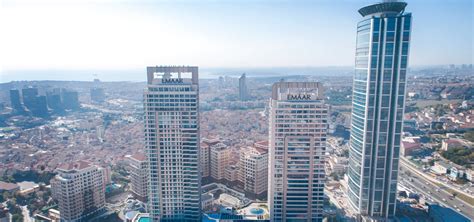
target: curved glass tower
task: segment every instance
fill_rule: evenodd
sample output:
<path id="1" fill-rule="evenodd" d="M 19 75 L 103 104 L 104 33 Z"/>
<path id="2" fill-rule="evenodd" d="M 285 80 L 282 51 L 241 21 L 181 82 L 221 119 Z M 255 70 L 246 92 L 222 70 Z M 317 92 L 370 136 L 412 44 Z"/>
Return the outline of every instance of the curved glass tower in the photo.
<path id="1" fill-rule="evenodd" d="M 411 14 L 405 12 L 406 2 L 387 1 L 361 8 L 359 12 L 364 18 L 358 23 L 357 30 L 356 63 L 353 87 L 352 119 L 351 130 L 349 168 L 348 172 L 349 182 L 348 196 L 350 204 L 355 211 L 364 218 L 368 218 L 384 220 L 395 215 L 397 182 L 399 163 L 399 154 L 404 108 L 405 85 L 411 26 Z"/>

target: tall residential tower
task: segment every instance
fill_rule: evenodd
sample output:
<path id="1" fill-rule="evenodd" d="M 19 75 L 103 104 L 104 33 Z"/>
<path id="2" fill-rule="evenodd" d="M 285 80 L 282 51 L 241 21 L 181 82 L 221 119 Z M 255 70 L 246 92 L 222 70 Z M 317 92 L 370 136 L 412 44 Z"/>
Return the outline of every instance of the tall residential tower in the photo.
<path id="1" fill-rule="evenodd" d="M 199 102 L 198 67 L 178 66 L 159 67 L 147 67 L 148 82 L 144 93 L 145 131 L 145 142 L 149 167 L 149 193 L 148 198 L 151 221 L 201 221 L 201 184 L 199 138 Z"/>
<path id="2" fill-rule="evenodd" d="M 312 82 L 278 82 L 273 85 L 270 103 L 269 148 L 268 198 L 270 209 L 271 221 L 322 221 L 325 174 L 324 169 L 326 139 L 327 129 L 328 107 L 323 100 L 323 91 L 320 83 Z"/>
<path id="3" fill-rule="evenodd" d="M 350 204 L 355 211 L 363 219 L 378 220 L 383 221 L 395 215 L 400 143 L 404 110 L 404 101 L 411 23 L 411 14 L 404 12 L 407 3 L 392 0 L 364 7 L 358 11 L 364 18 L 358 23 L 357 30 L 356 64 L 353 88 L 353 97 L 349 167 L 348 171 L 349 183 L 348 195 Z"/>

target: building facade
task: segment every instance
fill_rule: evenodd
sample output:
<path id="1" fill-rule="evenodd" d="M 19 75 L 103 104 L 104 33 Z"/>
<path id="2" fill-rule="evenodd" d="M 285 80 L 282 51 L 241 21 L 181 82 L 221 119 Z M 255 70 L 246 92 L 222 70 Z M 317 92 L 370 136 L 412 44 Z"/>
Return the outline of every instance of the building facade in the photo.
<path id="1" fill-rule="evenodd" d="M 323 221 L 323 204 L 325 175 L 324 171 L 326 138 L 328 126 L 328 106 L 324 103 L 322 85 L 315 82 L 278 82 L 273 85 L 270 103 L 269 126 L 269 158 L 268 197 L 271 221 Z"/>
<path id="2" fill-rule="evenodd" d="M 201 185 L 199 123 L 199 102 L 198 67 L 180 66 L 158 66 L 156 67 L 147 67 L 147 87 L 144 93 L 145 129 L 145 143 L 149 168 L 149 193 L 148 197 L 150 217 L 151 221 L 201 221 Z"/>
<path id="3" fill-rule="evenodd" d="M 264 149 L 252 147 L 248 147 L 246 148 L 242 148 L 240 152 L 239 165 L 240 171 L 239 180 L 243 183 L 245 191 L 256 195 L 260 195 L 267 192 L 268 184 L 268 149 Z"/>
<path id="4" fill-rule="evenodd" d="M 96 166 L 86 161 L 78 161 L 71 163 L 67 163 L 59 166 L 56 171 L 58 173 L 51 181 L 52 196 L 57 200 L 61 217 L 61 221 L 76 222 L 85 221 L 89 218 L 105 210 L 105 189 L 102 168 Z"/>
<path id="5" fill-rule="evenodd" d="M 201 153 L 200 151 L 200 161 L 202 177 L 205 178 L 210 176 L 210 158 L 211 160 L 210 153 L 210 146 L 216 144 L 220 142 L 220 139 L 216 137 L 210 136 L 206 137 L 203 137 L 200 146 Z"/>
<path id="6" fill-rule="evenodd" d="M 142 201 L 146 201 L 148 193 L 148 165 L 146 159 L 146 155 L 141 153 L 137 153 L 137 154 L 126 156 L 129 168 L 131 184 L 130 190 L 136 197 Z"/>
<path id="7" fill-rule="evenodd" d="M 362 219 L 367 218 L 373 220 L 386 220 L 395 215 L 399 159 L 402 125 L 404 110 L 406 79 L 411 23 L 411 14 L 403 12 L 407 4 L 403 2 L 391 1 L 387 1 L 360 8 L 359 13 L 364 17 L 357 25 L 357 35 L 356 62 L 353 89 L 352 116 L 350 146 L 348 194 L 350 206 Z"/>
<path id="8" fill-rule="evenodd" d="M 230 158 L 231 152 L 231 150 L 223 143 L 218 143 L 210 146 L 210 175 L 213 179 L 218 180 L 226 179 L 225 178 L 225 167 L 228 166 Z"/>

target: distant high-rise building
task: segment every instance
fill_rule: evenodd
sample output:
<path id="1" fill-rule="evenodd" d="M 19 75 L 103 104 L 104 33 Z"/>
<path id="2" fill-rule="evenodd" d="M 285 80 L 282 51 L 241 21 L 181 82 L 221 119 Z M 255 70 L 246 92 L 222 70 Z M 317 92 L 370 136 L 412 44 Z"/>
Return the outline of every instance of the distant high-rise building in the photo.
<path id="1" fill-rule="evenodd" d="M 256 196 L 264 196 L 267 191 L 268 185 L 268 149 L 264 149 L 253 147 L 247 147 L 240 150 L 239 167 L 240 172 L 239 179 L 244 185 L 244 190 Z"/>
<path id="2" fill-rule="evenodd" d="M 76 91 L 62 89 L 61 94 L 63 105 L 65 109 L 76 110 L 80 108 L 80 105 L 78 97 L 78 92 Z"/>
<path id="3" fill-rule="evenodd" d="M 353 86 L 352 119 L 351 127 L 350 152 L 348 174 L 349 182 L 348 196 L 350 205 L 354 210 L 363 219 L 384 221 L 395 215 L 400 145 L 404 110 L 405 94 L 411 23 L 411 13 L 405 13 L 406 2 L 385 1 L 361 8 L 358 12 L 364 17 L 357 25 L 356 65 Z"/>
<path id="4" fill-rule="evenodd" d="M 95 87 L 90 89 L 91 99 L 91 101 L 98 103 L 101 103 L 105 101 L 105 96 L 104 89 L 102 88 Z"/>
<path id="5" fill-rule="evenodd" d="M 219 88 L 221 89 L 225 88 L 225 81 L 223 76 L 219 76 L 218 83 Z"/>
<path id="6" fill-rule="evenodd" d="M 17 89 L 11 89 L 10 92 L 10 98 L 11 106 L 14 112 L 24 112 L 24 108 L 22 103 L 21 100 L 20 91 Z"/>
<path id="7" fill-rule="evenodd" d="M 245 101 L 248 100 L 248 92 L 247 85 L 246 74 L 244 73 L 239 79 L 239 97 L 241 101 Z"/>
<path id="8" fill-rule="evenodd" d="M 225 167 L 230 164 L 229 163 L 231 152 L 231 150 L 225 144 L 221 143 L 216 143 L 218 144 L 212 145 L 210 147 L 210 175 L 213 179 L 218 180 L 226 179 L 225 178 Z"/>
<path id="9" fill-rule="evenodd" d="M 61 221 L 69 221 L 74 222 L 85 221 L 95 215 L 105 210 L 105 192 L 103 168 L 98 167 L 87 161 L 79 161 L 60 165 L 56 170 L 58 174 L 51 180 L 52 195 L 57 200 L 61 217 Z"/>
<path id="10" fill-rule="evenodd" d="M 22 91 L 23 103 L 27 108 L 31 110 L 34 106 L 36 103 L 36 98 L 38 95 L 38 89 L 36 88 L 31 87 L 27 88 L 23 88 Z"/>
<path id="11" fill-rule="evenodd" d="M 139 153 L 127 156 L 127 159 L 129 167 L 131 184 L 130 190 L 136 197 L 142 201 L 146 201 L 148 193 L 148 166 L 145 154 Z"/>
<path id="12" fill-rule="evenodd" d="M 149 168 L 149 210 L 152 221 L 201 221 L 201 172 L 200 168 L 199 109 L 198 67 L 168 66 L 162 67 L 147 67 L 147 87 L 144 93 L 145 131 L 145 143 Z"/>
<path id="13" fill-rule="evenodd" d="M 49 115 L 48 110 L 46 98 L 45 96 L 39 96 L 38 93 L 38 88 L 28 87 L 30 88 L 23 88 L 22 91 L 23 102 L 26 107 L 34 116 L 45 117 Z"/>
<path id="14" fill-rule="evenodd" d="M 269 155 L 268 200 L 270 209 L 271 221 L 323 221 L 323 207 L 325 174 L 324 170 L 328 112 L 328 107 L 324 102 L 322 84 L 314 82 L 278 82 L 273 85 L 270 103 L 269 126 Z"/>
<path id="15" fill-rule="evenodd" d="M 64 110 L 63 104 L 61 98 L 61 89 L 59 88 L 55 88 L 52 90 L 47 92 L 46 94 L 48 106 L 55 112 L 57 113 L 61 113 L 65 111 Z"/>

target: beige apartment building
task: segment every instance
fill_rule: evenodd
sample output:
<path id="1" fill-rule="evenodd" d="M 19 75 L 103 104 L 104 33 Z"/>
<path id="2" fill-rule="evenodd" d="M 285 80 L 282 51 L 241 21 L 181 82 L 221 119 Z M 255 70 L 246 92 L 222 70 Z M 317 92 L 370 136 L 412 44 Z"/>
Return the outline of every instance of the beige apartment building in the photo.
<path id="1" fill-rule="evenodd" d="M 126 158 L 128 163 L 131 182 L 131 187 L 130 189 L 136 198 L 142 201 L 146 201 L 148 193 L 148 166 L 145 154 L 141 153 L 139 153 L 132 155 L 127 155 Z"/>
<path id="2" fill-rule="evenodd" d="M 200 144 L 200 163 L 201 167 L 202 177 L 209 177 L 210 175 L 210 146 L 216 144 L 220 142 L 220 139 L 216 137 L 210 136 L 203 138 Z"/>
<path id="3" fill-rule="evenodd" d="M 80 161 L 62 164 L 56 170 L 58 174 L 51 180 L 51 185 L 53 197 L 58 201 L 61 221 L 75 222 L 84 221 L 105 210 L 105 195 L 103 173 L 103 168 L 98 167 L 87 161 Z"/>
<path id="4" fill-rule="evenodd" d="M 239 180 L 243 183 L 245 191 L 257 196 L 266 194 L 268 183 L 268 150 L 260 148 L 252 147 L 248 147 L 241 149 L 240 154 L 239 166 L 240 170 L 239 175 Z"/>
<path id="5" fill-rule="evenodd" d="M 225 168 L 229 163 L 231 152 L 231 150 L 225 144 L 221 143 L 216 143 L 218 144 L 212 145 L 210 147 L 210 176 L 216 180 L 220 180 L 225 179 Z"/>

